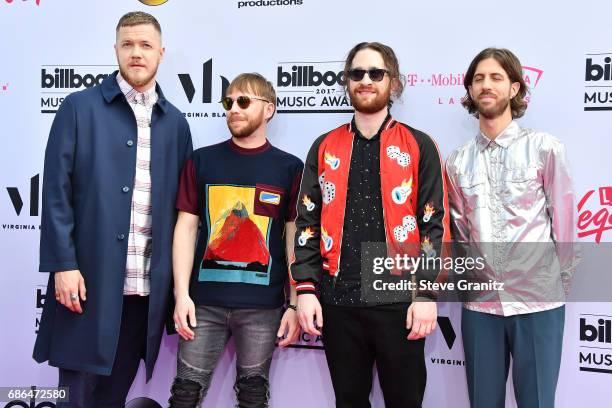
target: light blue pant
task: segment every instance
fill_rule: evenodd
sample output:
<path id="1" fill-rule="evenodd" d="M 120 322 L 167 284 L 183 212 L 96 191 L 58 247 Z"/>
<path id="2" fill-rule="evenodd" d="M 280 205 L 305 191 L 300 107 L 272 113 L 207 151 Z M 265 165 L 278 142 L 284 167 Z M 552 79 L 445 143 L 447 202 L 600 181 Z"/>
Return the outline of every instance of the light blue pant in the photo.
<path id="1" fill-rule="evenodd" d="M 472 408 L 504 408 L 506 387 L 511 355 L 515 398 L 519 408 L 554 408 L 555 394 L 560 367 L 565 313 L 565 306 L 550 310 L 507 317 L 471 311 L 464 308 L 462 314 L 462 328 L 469 396 Z"/>

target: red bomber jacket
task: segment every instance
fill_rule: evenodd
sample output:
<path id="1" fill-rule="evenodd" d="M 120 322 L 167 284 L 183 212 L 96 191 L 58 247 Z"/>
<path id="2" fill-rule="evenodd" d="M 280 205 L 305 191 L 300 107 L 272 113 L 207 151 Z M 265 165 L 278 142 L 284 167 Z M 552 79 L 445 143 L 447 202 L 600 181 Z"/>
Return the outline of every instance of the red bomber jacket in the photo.
<path id="1" fill-rule="evenodd" d="M 424 133 L 389 117 L 381 134 L 380 153 L 380 169 L 382 201 L 387 252 L 388 257 L 400 255 L 418 256 L 419 247 L 423 250 L 435 250 L 438 254 L 442 254 L 442 243 L 450 241 L 450 229 L 447 192 L 443 165 L 437 145 L 431 137 Z M 324 271 L 334 277 L 339 274 L 348 180 L 354 134 L 350 122 L 321 136 L 315 141 L 308 154 L 302 178 L 297 208 L 295 247 L 295 258 L 290 267 L 291 277 L 299 294 L 314 293 Z M 443 277 L 439 270 L 434 277 L 417 272 L 416 280 L 439 280 Z M 412 294 L 433 297 L 431 292 L 420 292 Z"/>

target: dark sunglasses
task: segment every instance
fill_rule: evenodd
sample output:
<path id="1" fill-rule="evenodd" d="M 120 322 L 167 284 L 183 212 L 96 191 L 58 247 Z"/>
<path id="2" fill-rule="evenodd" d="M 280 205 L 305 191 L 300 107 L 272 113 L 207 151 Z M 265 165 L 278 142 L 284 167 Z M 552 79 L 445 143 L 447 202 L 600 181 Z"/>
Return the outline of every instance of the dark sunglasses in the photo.
<path id="1" fill-rule="evenodd" d="M 384 77 L 384 75 L 389 73 L 387 69 L 374 68 L 369 70 L 361 69 L 352 69 L 348 71 L 348 77 L 352 80 L 357 82 L 362 80 L 367 72 L 369 77 L 373 82 L 377 82 L 381 81 Z"/>
<path id="2" fill-rule="evenodd" d="M 237 102 L 238 106 L 242 109 L 246 109 L 250 106 L 251 100 L 255 99 L 256 100 L 260 100 L 269 103 L 271 102 L 262 98 L 252 97 L 242 95 L 242 96 L 237 97 L 235 101 Z M 220 102 L 222 103 L 224 109 L 227 111 L 231 110 L 234 102 L 233 98 L 225 96 L 227 97 L 222 98 Z"/>

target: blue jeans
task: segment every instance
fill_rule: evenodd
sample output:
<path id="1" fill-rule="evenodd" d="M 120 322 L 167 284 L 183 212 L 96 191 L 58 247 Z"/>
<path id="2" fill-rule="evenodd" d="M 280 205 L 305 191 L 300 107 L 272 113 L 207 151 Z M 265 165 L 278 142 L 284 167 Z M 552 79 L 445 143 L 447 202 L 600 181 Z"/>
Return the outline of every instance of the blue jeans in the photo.
<path id="1" fill-rule="evenodd" d="M 177 375 L 172 386 L 171 407 L 196 407 L 200 405 L 209 388 L 213 373 L 219 359 L 230 337 L 233 336 L 235 343 L 237 372 L 235 388 L 239 408 L 254 408 L 267 407 L 269 398 L 269 371 L 282 312 L 282 308 L 270 309 L 235 309 L 212 306 L 196 306 L 197 325 L 194 329 L 195 339 L 188 342 L 180 337 L 177 361 Z"/>

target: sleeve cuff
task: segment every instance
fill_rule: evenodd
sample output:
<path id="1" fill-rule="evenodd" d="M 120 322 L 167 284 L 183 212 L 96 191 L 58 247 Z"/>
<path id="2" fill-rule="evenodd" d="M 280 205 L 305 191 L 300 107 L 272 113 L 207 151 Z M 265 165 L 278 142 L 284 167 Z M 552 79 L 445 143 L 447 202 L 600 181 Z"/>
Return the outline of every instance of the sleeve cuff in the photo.
<path id="1" fill-rule="evenodd" d="M 438 296 L 435 292 L 431 291 L 418 291 L 414 301 L 423 301 L 421 302 L 428 301 L 436 301 Z"/>
<path id="2" fill-rule="evenodd" d="M 199 214 L 198 210 L 193 210 L 195 209 L 182 205 L 176 205 L 176 209 L 179 211 L 184 212 L 197 216 L 199 216 Z"/>
<path id="3" fill-rule="evenodd" d="M 295 287 L 296 287 L 296 291 L 298 295 L 309 293 L 315 294 L 314 293 L 316 292 L 316 288 L 314 282 L 307 281 L 305 282 L 298 282 Z"/>
<path id="4" fill-rule="evenodd" d="M 73 270 L 78 270 L 79 268 L 77 263 L 73 261 L 68 261 L 64 262 L 41 262 L 39 265 L 39 272 L 57 272 Z"/>

